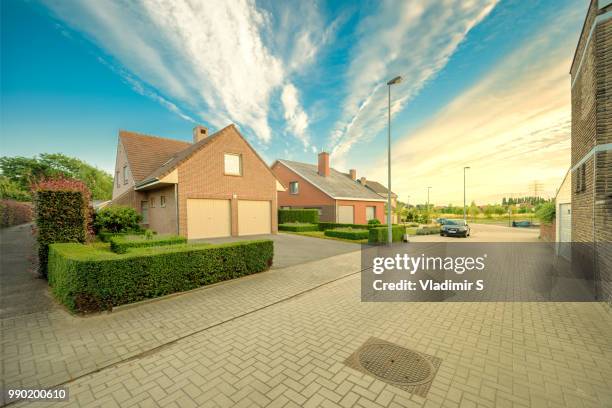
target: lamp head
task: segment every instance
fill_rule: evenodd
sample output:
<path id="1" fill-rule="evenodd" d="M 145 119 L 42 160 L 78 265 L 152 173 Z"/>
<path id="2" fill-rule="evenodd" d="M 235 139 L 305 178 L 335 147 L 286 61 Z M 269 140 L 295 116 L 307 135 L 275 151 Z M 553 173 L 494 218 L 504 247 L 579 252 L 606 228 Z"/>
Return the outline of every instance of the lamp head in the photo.
<path id="1" fill-rule="evenodd" d="M 400 83 L 402 81 L 402 77 L 400 76 L 398 76 L 394 78 L 387 82 L 387 85 L 392 85 Z"/>

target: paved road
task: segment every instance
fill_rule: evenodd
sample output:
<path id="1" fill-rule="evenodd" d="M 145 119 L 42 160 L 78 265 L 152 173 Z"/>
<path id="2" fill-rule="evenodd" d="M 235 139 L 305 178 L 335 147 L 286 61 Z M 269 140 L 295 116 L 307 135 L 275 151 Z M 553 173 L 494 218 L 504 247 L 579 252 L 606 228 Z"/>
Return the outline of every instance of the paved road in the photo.
<path id="1" fill-rule="evenodd" d="M 230 242 L 240 240 L 263 239 L 270 239 L 274 241 L 274 264 L 273 268 L 283 268 L 295 265 L 298 265 L 360 250 L 361 246 L 358 244 L 340 241 L 323 239 L 297 235 L 280 233 L 272 235 L 260 235 L 241 237 L 231 237 L 202 240 L 202 241 L 214 243 L 223 242 Z"/>
<path id="2" fill-rule="evenodd" d="M 33 267 L 35 252 L 35 242 L 31 232 L 31 223 L 0 229 L 0 318 L 15 316 L 48 310 L 56 306 L 48 293 L 46 280 L 40 279 Z"/>
<path id="3" fill-rule="evenodd" d="M 470 224 L 471 230 L 471 236 L 466 238 L 454 237 L 442 237 L 438 234 L 418 236 L 410 237 L 410 241 L 415 242 L 539 242 L 539 229 L 523 228 L 514 228 L 502 226 L 486 224 Z"/>

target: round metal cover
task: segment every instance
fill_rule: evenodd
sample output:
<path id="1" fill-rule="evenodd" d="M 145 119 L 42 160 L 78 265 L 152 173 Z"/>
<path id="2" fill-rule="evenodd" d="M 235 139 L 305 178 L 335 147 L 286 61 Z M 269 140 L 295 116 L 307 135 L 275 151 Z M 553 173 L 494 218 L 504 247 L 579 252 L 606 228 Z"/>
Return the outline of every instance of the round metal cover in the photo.
<path id="1" fill-rule="evenodd" d="M 431 381 L 435 373 L 435 369 L 429 360 L 424 356 L 419 353 L 391 344 L 383 342 L 365 345 L 360 351 L 358 356 L 359 364 L 366 370 L 379 379 L 403 385 L 417 385 Z"/>

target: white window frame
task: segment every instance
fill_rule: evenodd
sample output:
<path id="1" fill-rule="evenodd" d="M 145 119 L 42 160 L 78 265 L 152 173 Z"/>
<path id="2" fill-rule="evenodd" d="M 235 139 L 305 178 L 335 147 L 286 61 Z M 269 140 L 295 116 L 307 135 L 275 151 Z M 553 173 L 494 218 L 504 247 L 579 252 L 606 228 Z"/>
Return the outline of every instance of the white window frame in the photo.
<path id="1" fill-rule="evenodd" d="M 242 176 L 242 156 L 241 154 L 229 153 L 224 153 L 224 174 L 226 175 L 237 176 Z M 238 168 L 237 172 L 233 169 L 228 169 L 228 158 L 230 158 L 231 157 L 237 157 L 238 159 Z M 236 164 L 234 163 L 229 163 L 234 165 Z"/>

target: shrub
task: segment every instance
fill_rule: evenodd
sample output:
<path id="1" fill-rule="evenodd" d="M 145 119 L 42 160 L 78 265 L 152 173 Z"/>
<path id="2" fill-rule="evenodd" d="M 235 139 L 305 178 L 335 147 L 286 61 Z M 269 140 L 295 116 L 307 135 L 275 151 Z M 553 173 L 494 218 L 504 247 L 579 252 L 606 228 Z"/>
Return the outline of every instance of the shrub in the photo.
<path id="1" fill-rule="evenodd" d="M 376 218 L 368 220 L 368 225 L 379 225 L 382 223 L 377 219 Z"/>
<path id="2" fill-rule="evenodd" d="M 292 223 L 296 222 L 303 223 L 315 224 L 319 222 L 319 217 L 317 209 L 279 209 L 278 212 L 278 220 L 279 224 Z"/>
<path id="3" fill-rule="evenodd" d="M 39 273 L 43 276 L 47 276 L 47 264 L 49 245 L 53 243 L 70 242 L 77 242 L 82 243 L 86 241 L 89 235 L 91 211 L 89 204 L 90 200 L 90 195 L 89 191 L 83 182 L 76 180 L 57 179 L 53 180 L 44 180 L 33 186 L 39 259 Z"/>
<path id="4" fill-rule="evenodd" d="M 31 203 L 23 202 L 12 200 L 0 200 L 0 226 L 1 228 L 27 223 L 32 221 L 32 207 Z"/>
<path id="5" fill-rule="evenodd" d="M 536 211 L 535 215 L 539 219 L 541 223 L 547 224 L 551 224 L 555 218 L 556 214 L 556 205 L 554 201 L 550 201 L 542 204 Z"/>
<path id="6" fill-rule="evenodd" d="M 139 224 L 142 218 L 140 214 L 139 215 L 133 207 L 113 205 L 100 209 L 96 214 L 94 225 L 97 231 L 115 232 L 126 232 L 141 229 Z"/>
<path id="7" fill-rule="evenodd" d="M 187 239 L 185 237 L 177 236 L 165 236 L 154 238 L 152 233 L 148 238 L 145 231 L 145 235 L 133 235 L 115 236 L 110 239 L 110 250 L 119 254 L 126 253 L 129 248 L 151 247 L 183 244 L 187 243 Z"/>
<path id="8" fill-rule="evenodd" d="M 416 231 L 416 235 L 425 235 L 438 234 L 440 231 L 440 227 L 436 226 L 425 226 L 418 228 Z"/>
<path id="9" fill-rule="evenodd" d="M 373 244 L 384 243 L 388 242 L 388 227 L 377 227 L 369 229 L 368 243 Z M 401 226 L 392 226 L 392 242 L 402 242 L 403 236 L 406 232 L 405 227 Z"/>
<path id="10" fill-rule="evenodd" d="M 324 231 L 330 229 L 342 228 L 363 229 L 369 229 L 374 228 L 381 227 L 382 224 L 349 224 L 339 223 L 323 222 L 318 223 L 320 231 Z M 395 223 L 394 226 L 398 226 Z"/>
<path id="11" fill-rule="evenodd" d="M 135 248 L 124 254 L 118 254 L 91 246 L 73 243 L 51 245 L 49 261 L 49 282 L 55 297 L 72 311 L 81 312 L 90 312 L 110 309 L 115 306 L 196 288 L 202 286 L 263 271 L 272 266 L 273 254 L 273 243 L 270 239 L 269 240 L 243 241 L 216 245 L 200 244 L 193 245 L 189 244 L 150 248 Z"/>
<path id="12" fill-rule="evenodd" d="M 133 230 L 131 231 L 114 233 L 112 232 L 102 231 L 98 232 L 98 238 L 103 242 L 110 242 L 111 238 L 116 237 L 124 237 L 132 235 L 144 235 L 146 231 L 142 230 Z"/>
<path id="13" fill-rule="evenodd" d="M 369 233 L 370 232 L 366 229 L 339 228 L 335 229 L 325 230 L 324 235 L 331 237 L 341 238 L 351 240 L 359 240 L 368 239 Z"/>
<path id="14" fill-rule="evenodd" d="M 278 228 L 280 232 L 281 231 L 302 232 L 313 231 L 318 231 L 319 228 L 317 224 L 301 223 L 287 223 L 285 224 L 279 224 Z"/>

